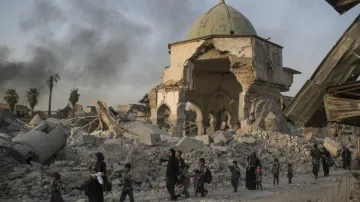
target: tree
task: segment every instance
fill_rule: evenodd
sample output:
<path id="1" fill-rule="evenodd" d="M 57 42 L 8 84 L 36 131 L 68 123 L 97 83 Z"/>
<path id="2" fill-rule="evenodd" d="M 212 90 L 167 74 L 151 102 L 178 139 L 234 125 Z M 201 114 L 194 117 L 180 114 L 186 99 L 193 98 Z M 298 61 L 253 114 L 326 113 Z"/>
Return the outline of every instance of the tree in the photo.
<path id="1" fill-rule="evenodd" d="M 29 88 L 28 92 L 27 90 L 26 93 L 26 98 L 29 105 L 31 109 L 31 114 L 33 118 L 34 115 L 34 109 L 35 107 L 38 103 L 39 91 L 35 88 Z"/>
<path id="2" fill-rule="evenodd" d="M 66 106 L 62 109 L 58 109 L 57 112 L 58 117 L 61 119 L 68 118 L 69 114 L 70 110 L 71 112 L 71 108 L 68 103 L 67 106 Z"/>
<path id="3" fill-rule="evenodd" d="M 55 84 L 60 80 L 61 80 L 60 75 L 56 73 L 52 73 L 49 69 L 49 75 L 46 81 L 48 87 L 50 92 L 49 93 L 49 100 L 48 111 L 48 115 L 50 118 L 51 110 L 52 93 L 54 85 Z"/>
<path id="4" fill-rule="evenodd" d="M 78 88 L 75 89 L 74 87 L 73 91 L 72 89 L 69 97 L 69 101 L 72 106 L 72 112 L 74 118 L 75 111 L 75 107 L 77 102 L 79 101 L 80 95 L 78 91 Z"/>
<path id="5" fill-rule="evenodd" d="M 141 100 L 140 100 L 137 102 L 145 107 L 141 110 L 148 116 L 150 116 L 150 103 L 148 94 L 146 93 Z"/>
<path id="6" fill-rule="evenodd" d="M 150 108 L 150 103 L 149 98 L 147 93 L 146 93 L 141 100 L 138 101 L 139 103 L 145 106 Z"/>
<path id="7" fill-rule="evenodd" d="M 7 103 L 9 106 L 9 116 L 11 117 L 14 111 L 16 103 L 17 105 L 19 98 L 19 97 L 15 89 L 7 89 L 5 93 L 4 99 Z"/>

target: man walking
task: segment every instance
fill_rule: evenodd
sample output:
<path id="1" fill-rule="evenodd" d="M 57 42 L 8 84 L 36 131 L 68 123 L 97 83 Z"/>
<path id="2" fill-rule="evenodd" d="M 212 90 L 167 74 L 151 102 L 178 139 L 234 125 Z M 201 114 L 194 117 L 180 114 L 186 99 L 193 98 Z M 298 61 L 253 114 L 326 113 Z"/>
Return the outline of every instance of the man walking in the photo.
<path id="1" fill-rule="evenodd" d="M 317 144 L 314 144 L 313 148 L 310 153 L 310 154 L 312 158 L 312 171 L 315 177 L 316 180 L 318 176 L 318 175 L 320 160 L 320 152 L 317 146 Z"/>

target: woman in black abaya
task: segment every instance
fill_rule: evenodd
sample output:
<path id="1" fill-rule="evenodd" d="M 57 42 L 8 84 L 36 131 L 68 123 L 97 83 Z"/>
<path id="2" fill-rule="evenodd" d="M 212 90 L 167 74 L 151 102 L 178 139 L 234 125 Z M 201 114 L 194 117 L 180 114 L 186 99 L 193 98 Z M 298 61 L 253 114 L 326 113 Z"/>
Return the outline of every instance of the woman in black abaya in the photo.
<path id="1" fill-rule="evenodd" d="M 260 162 L 258 158 L 257 157 L 255 152 L 253 152 L 247 159 L 248 165 L 247 163 L 246 174 L 246 188 L 249 190 L 255 190 L 256 188 L 256 176 L 255 171 L 258 165 L 260 165 Z"/>

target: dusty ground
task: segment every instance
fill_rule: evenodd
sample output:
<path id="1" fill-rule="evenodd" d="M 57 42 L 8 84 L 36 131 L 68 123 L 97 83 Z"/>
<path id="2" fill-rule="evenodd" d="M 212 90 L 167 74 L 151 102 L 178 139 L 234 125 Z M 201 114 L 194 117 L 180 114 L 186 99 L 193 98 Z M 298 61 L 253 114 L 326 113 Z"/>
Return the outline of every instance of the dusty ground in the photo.
<path id="1" fill-rule="evenodd" d="M 195 198 L 193 195 L 193 190 L 191 190 L 192 198 L 187 200 L 183 199 L 179 199 L 178 201 L 195 202 L 195 201 L 202 202 L 220 202 L 224 201 L 235 202 L 243 202 L 247 201 L 256 202 L 301 202 L 316 201 L 320 198 L 335 185 L 337 179 L 347 172 L 341 171 L 335 171 L 328 177 L 319 177 L 316 181 L 311 174 L 298 176 L 293 179 L 293 184 L 289 185 L 286 178 L 280 179 L 280 185 L 276 186 L 272 185 L 271 179 L 265 179 L 263 186 L 263 191 L 249 191 L 244 188 L 244 186 L 241 187 L 238 193 L 234 193 L 229 189 L 221 190 L 217 190 L 210 193 L 204 198 Z M 160 201 L 167 201 L 163 197 Z M 158 195 L 162 195 L 165 190 L 161 190 L 162 193 Z M 157 201 L 155 200 L 147 199 L 149 200 L 144 201 Z"/>

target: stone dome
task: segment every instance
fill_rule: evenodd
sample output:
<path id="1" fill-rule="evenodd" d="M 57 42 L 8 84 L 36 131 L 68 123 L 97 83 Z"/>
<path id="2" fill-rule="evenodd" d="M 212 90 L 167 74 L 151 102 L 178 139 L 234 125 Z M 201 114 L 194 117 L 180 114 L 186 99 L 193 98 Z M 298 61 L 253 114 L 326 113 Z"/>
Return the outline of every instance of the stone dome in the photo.
<path id="1" fill-rule="evenodd" d="M 255 30 L 253 26 L 249 20 L 237 10 L 225 4 L 224 0 L 220 0 L 219 4 L 212 8 L 206 13 L 200 16 L 195 22 L 192 26 L 186 38 L 186 40 L 207 36 L 214 35 L 257 35 Z"/>

